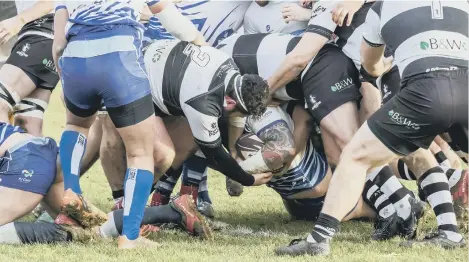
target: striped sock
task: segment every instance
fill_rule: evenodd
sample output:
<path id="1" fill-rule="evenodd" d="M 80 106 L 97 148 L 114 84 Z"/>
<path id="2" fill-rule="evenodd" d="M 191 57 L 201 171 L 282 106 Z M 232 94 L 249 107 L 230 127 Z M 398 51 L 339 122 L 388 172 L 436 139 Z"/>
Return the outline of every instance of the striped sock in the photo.
<path id="1" fill-rule="evenodd" d="M 208 185 L 207 180 L 208 176 L 207 175 L 208 169 L 207 167 L 203 175 L 202 180 L 199 185 L 198 197 L 201 201 L 210 203 L 211 205 L 212 203 L 208 191 Z"/>
<path id="2" fill-rule="evenodd" d="M 159 180 L 154 187 L 155 191 L 166 197 L 170 197 L 178 181 L 182 171 L 182 167 L 176 170 L 171 167 L 166 172 Z"/>
<path id="3" fill-rule="evenodd" d="M 381 191 L 385 194 L 393 205 L 399 217 L 405 220 L 411 215 L 412 208 L 408 199 L 411 195 L 409 190 L 403 186 L 397 178 L 393 175 L 392 171 L 388 165 L 383 167 L 379 167 L 371 171 L 367 176 L 368 180 L 372 180 L 374 184 L 378 186 Z"/>
<path id="4" fill-rule="evenodd" d="M 396 210 L 385 194 L 375 185 L 370 180 L 366 180 L 365 187 L 362 196 L 366 203 L 373 208 L 378 215 L 383 218 L 387 218 L 396 213 Z"/>
<path id="5" fill-rule="evenodd" d="M 450 191 L 455 185 L 456 185 L 461 178 L 463 171 L 464 170 L 456 169 L 449 168 L 451 169 L 446 170 L 446 176 L 448 180 L 449 184 Z"/>
<path id="6" fill-rule="evenodd" d="M 311 234 L 307 237 L 306 241 L 312 243 L 318 243 L 325 240 L 326 239 L 331 239 L 335 233 L 339 230 L 340 222 L 340 221 L 333 217 L 328 215 L 321 212 L 316 223 L 315 224 L 314 229 Z"/>
<path id="7" fill-rule="evenodd" d="M 434 158 L 435 157 L 437 161 L 440 166 L 441 168 L 442 166 L 443 171 L 447 171 L 447 169 L 451 168 L 451 164 L 449 160 L 447 158 L 445 154 L 441 151 L 435 154 L 434 153 Z"/>
<path id="8" fill-rule="evenodd" d="M 402 159 L 399 159 L 398 162 L 398 170 L 399 174 L 402 179 L 412 181 L 416 181 L 417 179 L 415 175 L 412 171 L 408 169 L 408 167 Z"/>
<path id="9" fill-rule="evenodd" d="M 422 188 L 427 200 L 433 208 L 437 219 L 438 229 L 445 232 L 449 240 L 458 242 L 462 239 L 462 235 L 459 232 L 453 206 L 451 194 L 449 190 L 448 180 L 441 167 L 438 166 L 430 169 L 424 173 L 422 177 L 419 178 L 419 186 Z"/>

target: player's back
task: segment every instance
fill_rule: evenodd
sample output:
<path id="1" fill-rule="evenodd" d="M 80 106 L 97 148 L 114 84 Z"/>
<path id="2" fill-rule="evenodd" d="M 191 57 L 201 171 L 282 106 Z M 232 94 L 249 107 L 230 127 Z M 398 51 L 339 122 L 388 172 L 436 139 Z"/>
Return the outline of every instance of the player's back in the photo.
<path id="1" fill-rule="evenodd" d="M 280 1 L 271 1 L 265 6 L 261 7 L 256 2 L 252 1 L 250 6 L 246 12 L 244 19 L 243 26 L 246 34 L 261 33 L 280 33 L 298 35 L 302 35 L 305 31 L 308 23 L 307 21 L 303 22 L 293 21 L 286 23 L 282 15 L 282 8 L 287 4 L 299 4 L 298 1 Z"/>
<path id="2" fill-rule="evenodd" d="M 220 41 L 234 33 L 241 27 L 245 13 L 250 3 L 249 1 L 212 1 L 184 1 L 176 5 L 183 15 L 190 19 L 196 27 L 204 36 L 207 42 L 209 42 L 212 46 L 216 46 Z M 172 35 L 167 32 L 156 17 L 152 17 L 146 27 L 145 35 L 146 39 L 160 40 L 161 39 L 175 39 Z"/>
<path id="3" fill-rule="evenodd" d="M 227 74 L 234 74 L 238 72 L 235 68 L 235 64 L 229 56 L 218 50 L 209 46 L 204 46 L 200 47 L 190 43 L 176 40 L 159 40 L 149 46 L 145 53 L 145 64 L 153 92 L 154 101 L 165 113 L 173 115 L 184 115 L 183 111 L 183 105 L 189 100 L 210 92 L 218 88 L 222 85 L 226 85 Z M 223 101 L 224 88 L 220 97 Z"/>
<path id="4" fill-rule="evenodd" d="M 468 67 L 468 51 L 469 47 L 468 26 L 469 3 L 465 1 L 416 1 L 404 2 L 397 5 L 393 2 L 385 1 L 372 6 L 373 14 L 379 18 L 379 31 L 384 41 L 395 53 L 395 58 L 403 77 L 438 70 L 449 70 Z"/>
<path id="5" fill-rule="evenodd" d="M 235 34 L 226 39 L 219 44 L 218 48 L 225 53 L 232 56 L 241 73 L 244 74 L 257 74 L 265 79 L 269 78 L 280 66 L 289 52 L 293 50 L 301 38 L 292 35 L 276 34 L 251 34 L 247 35 Z M 301 99 L 301 94 L 288 94 L 286 88 L 280 88 L 275 94 L 276 98 L 283 100 Z M 295 85 L 299 84 L 299 80 L 291 83 L 291 85 Z M 291 89 L 300 90 L 301 88 L 292 88 Z"/>

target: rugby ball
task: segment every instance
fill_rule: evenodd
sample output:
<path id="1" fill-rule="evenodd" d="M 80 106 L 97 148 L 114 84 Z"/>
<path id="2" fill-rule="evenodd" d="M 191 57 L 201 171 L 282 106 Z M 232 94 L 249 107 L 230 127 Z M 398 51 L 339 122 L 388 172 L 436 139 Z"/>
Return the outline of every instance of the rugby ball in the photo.
<path id="1" fill-rule="evenodd" d="M 238 140 L 236 144 L 237 155 L 243 160 L 245 160 L 251 157 L 258 152 L 262 148 L 264 144 L 261 139 L 258 138 L 255 134 L 251 133 L 244 133 Z"/>

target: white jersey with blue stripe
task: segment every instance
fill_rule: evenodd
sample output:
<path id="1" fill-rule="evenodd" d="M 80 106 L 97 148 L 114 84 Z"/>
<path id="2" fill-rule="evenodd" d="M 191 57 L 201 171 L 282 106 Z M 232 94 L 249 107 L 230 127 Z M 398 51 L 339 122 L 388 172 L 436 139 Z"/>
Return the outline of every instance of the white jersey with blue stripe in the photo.
<path id="1" fill-rule="evenodd" d="M 26 133 L 25 131 L 18 126 L 14 126 L 7 123 L 1 122 L 0 123 L 0 145 L 2 145 L 8 138 L 10 136 L 15 133 Z"/>
<path id="2" fill-rule="evenodd" d="M 204 36 L 207 42 L 214 46 L 216 46 L 219 42 L 237 31 L 242 26 L 244 15 L 250 4 L 250 1 L 205 1 L 184 1 L 175 5 L 183 15 L 190 19 L 196 27 Z M 144 40 L 151 42 L 163 39 L 174 39 L 174 37 L 163 27 L 161 23 L 156 17 L 152 17 L 149 22 L 145 25 L 145 29 Z"/>
<path id="3" fill-rule="evenodd" d="M 274 176 L 266 185 L 272 188 L 284 198 L 306 190 L 312 189 L 322 181 L 326 175 L 328 170 L 328 165 L 325 157 L 315 150 L 311 140 L 309 140 L 304 151 L 297 154 L 290 167 L 284 174 L 278 176 Z M 279 107 L 268 107 L 265 113 L 259 118 L 248 117 L 246 123 L 246 129 L 254 133 L 259 137 L 261 133 L 271 126 L 281 121 L 285 122 L 293 134 L 294 124 L 292 119 L 285 110 Z"/>
<path id="4" fill-rule="evenodd" d="M 112 0 L 103 0 L 91 1 L 82 0 L 78 1 L 58 1 L 56 4 L 56 9 L 65 8 L 70 12 L 69 20 L 66 26 L 66 32 L 75 24 L 92 26 L 99 25 L 130 25 L 143 30 L 143 26 L 139 23 L 140 13 L 145 3 L 150 6 L 155 4 L 159 1 L 137 0 L 118 1 Z"/>

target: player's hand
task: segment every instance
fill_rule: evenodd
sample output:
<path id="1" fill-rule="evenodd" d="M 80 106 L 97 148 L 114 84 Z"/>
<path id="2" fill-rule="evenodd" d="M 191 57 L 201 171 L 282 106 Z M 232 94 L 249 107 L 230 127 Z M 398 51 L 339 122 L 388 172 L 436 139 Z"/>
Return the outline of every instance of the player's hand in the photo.
<path id="1" fill-rule="evenodd" d="M 313 1 L 311 0 L 300 0 L 299 2 L 301 3 L 299 4 L 305 8 L 311 8 L 313 3 Z"/>
<path id="2" fill-rule="evenodd" d="M 270 181 L 273 175 L 271 172 L 266 173 L 255 174 L 251 175 L 255 178 L 255 182 L 254 182 L 253 186 L 259 186 L 265 184 Z"/>
<path id="3" fill-rule="evenodd" d="M 311 9 L 304 8 L 299 5 L 295 3 L 290 3 L 284 5 L 281 12 L 285 22 L 288 23 L 291 21 L 300 21 L 298 22 L 305 21 L 309 21 L 311 17 Z"/>
<path id="4" fill-rule="evenodd" d="M 391 57 L 387 57 L 383 59 L 384 69 L 384 73 L 382 74 L 384 74 L 390 71 L 392 67 L 394 59 L 393 56 L 389 56 Z"/>
<path id="5" fill-rule="evenodd" d="M 343 26 L 345 18 L 347 17 L 346 26 L 350 26 L 352 22 L 354 14 L 363 6 L 364 2 L 363 0 L 344 0 L 339 3 L 336 6 L 332 11 L 332 20 L 339 26 Z"/>
<path id="6" fill-rule="evenodd" d="M 18 34 L 18 33 L 24 25 L 25 24 L 23 18 L 22 20 L 20 16 L 17 16 L 4 20 L 0 22 L 0 45 L 2 45 L 6 43 L 10 38 Z"/>

